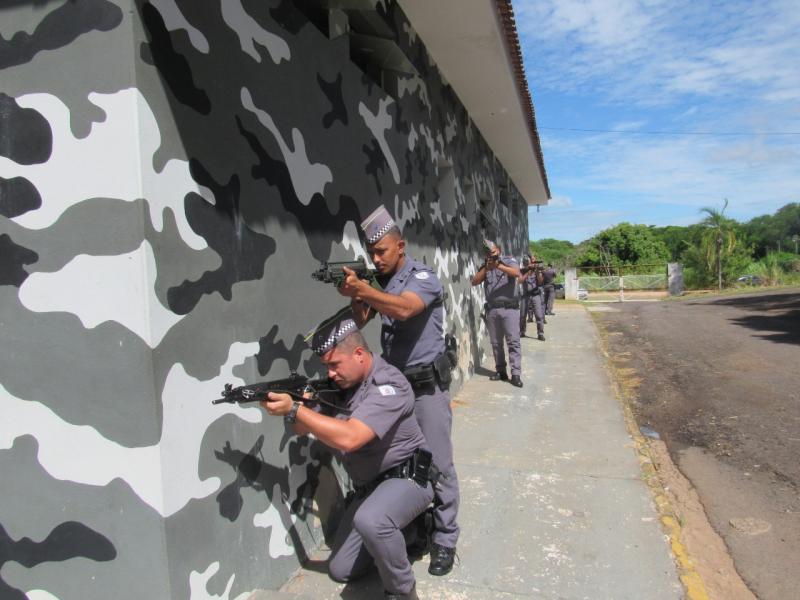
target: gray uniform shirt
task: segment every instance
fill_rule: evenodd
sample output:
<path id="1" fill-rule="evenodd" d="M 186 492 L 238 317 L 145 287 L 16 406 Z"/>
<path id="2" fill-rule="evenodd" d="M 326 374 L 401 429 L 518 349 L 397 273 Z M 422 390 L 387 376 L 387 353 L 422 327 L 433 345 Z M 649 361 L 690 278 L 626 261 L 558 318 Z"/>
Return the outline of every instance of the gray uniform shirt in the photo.
<path id="1" fill-rule="evenodd" d="M 371 371 L 360 385 L 347 392 L 346 408 L 352 411 L 351 415 L 337 414 L 337 418 L 344 419 L 355 418 L 367 425 L 377 436 L 354 452 L 342 454 L 344 467 L 356 485 L 362 485 L 371 481 L 384 471 L 400 464 L 410 458 L 416 448 L 426 446 L 424 438 L 414 413 L 415 396 L 408 382 L 401 372 L 374 354 Z"/>
<path id="2" fill-rule="evenodd" d="M 486 271 L 486 276 L 483 283 L 486 301 L 490 303 L 497 301 L 513 301 L 515 298 L 515 290 L 516 278 L 508 275 L 499 269 Z M 518 268 L 520 264 L 511 256 L 501 256 L 500 259 L 505 265 Z"/>
<path id="3" fill-rule="evenodd" d="M 553 267 L 549 267 L 543 270 L 543 285 L 552 284 L 556 276 L 556 271 Z"/>
<path id="4" fill-rule="evenodd" d="M 538 286 L 536 279 L 535 271 L 530 271 L 524 275 L 524 279 L 522 285 L 522 289 L 523 293 L 527 293 L 532 292 L 536 290 Z"/>
<path id="5" fill-rule="evenodd" d="M 429 364 L 445 351 L 443 328 L 444 313 L 443 304 L 443 288 L 435 273 L 427 266 L 406 256 L 403 267 L 386 281 L 380 281 L 385 292 L 399 296 L 404 291 L 414 292 L 425 305 L 425 309 L 419 314 L 405 321 L 401 321 L 382 315 L 381 343 L 384 357 L 389 363 L 401 369 L 411 366 Z"/>

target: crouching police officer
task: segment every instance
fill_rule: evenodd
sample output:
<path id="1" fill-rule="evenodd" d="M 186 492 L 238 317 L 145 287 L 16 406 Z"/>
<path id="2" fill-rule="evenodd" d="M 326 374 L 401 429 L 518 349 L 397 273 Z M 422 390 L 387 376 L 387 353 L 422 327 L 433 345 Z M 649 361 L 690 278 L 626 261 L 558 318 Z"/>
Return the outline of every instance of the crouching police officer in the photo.
<path id="1" fill-rule="evenodd" d="M 406 552 L 405 540 L 401 529 L 423 512 L 434 498 L 429 470 L 431 454 L 425 448 L 425 441 L 414 414 L 414 394 L 401 372 L 370 352 L 349 310 L 322 324 L 311 337 L 312 350 L 319 355 L 331 379 L 346 392 L 344 408 L 349 414 L 338 413 L 335 417 L 324 415 L 281 393 L 272 393 L 260 404 L 272 415 L 284 416 L 298 435 L 314 434 L 318 440 L 342 454 L 344 467 L 355 484 L 355 493 L 342 518 L 335 537 L 328 566 L 331 578 L 340 582 L 352 581 L 377 566 L 385 591 L 385 598 L 417 600 L 415 580 Z"/>
<path id="2" fill-rule="evenodd" d="M 511 256 L 501 255 L 501 249 L 492 241 L 484 239 L 484 249 L 486 253 L 486 260 L 471 280 L 473 286 L 483 283 L 486 301 L 486 321 L 495 360 L 496 373 L 490 376 L 491 380 L 508 380 L 504 347 L 504 339 L 508 347 L 509 361 L 511 365 L 511 384 L 522 388 L 521 373 L 520 329 L 519 301 L 515 294 L 517 279 L 521 274 L 517 261 Z"/>
<path id="3" fill-rule="evenodd" d="M 402 371 L 411 384 L 416 398 L 415 411 L 418 422 L 433 454 L 433 460 L 442 473 L 436 489 L 429 574 L 440 576 L 449 573 L 453 566 L 459 530 L 457 519 L 459 500 L 459 486 L 454 464 L 451 434 L 452 422 L 449 388 L 453 363 L 448 357 L 444 333 L 443 289 L 435 273 L 423 263 L 415 261 L 405 253 L 405 242 L 398 227 L 383 205 L 360 224 L 366 239 L 368 253 L 379 275 L 378 280 L 384 291 L 377 290 L 348 270 L 347 278 L 339 289 L 340 293 L 351 298 L 351 305 L 360 328 L 378 312 L 382 316 L 381 342 L 384 359 Z"/>

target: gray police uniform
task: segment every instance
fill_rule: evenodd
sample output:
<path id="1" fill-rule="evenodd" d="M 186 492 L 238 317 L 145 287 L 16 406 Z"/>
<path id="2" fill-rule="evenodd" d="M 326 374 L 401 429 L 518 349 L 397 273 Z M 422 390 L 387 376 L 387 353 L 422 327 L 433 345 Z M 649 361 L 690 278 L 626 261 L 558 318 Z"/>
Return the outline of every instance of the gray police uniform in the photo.
<path id="1" fill-rule="evenodd" d="M 414 415 L 415 398 L 409 384 L 400 371 L 374 354 L 372 369 L 361 385 L 347 392 L 346 408 L 352 412 L 348 416 L 338 412 L 336 419 L 357 419 L 371 428 L 377 437 L 354 452 L 342 453 L 343 463 L 355 486 L 357 493 L 343 515 L 333 543 L 328 572 L 333 580 L 344 582 L 358 578 L 375 566 L 387 591 L 396 594 L 408 594 L 416 582 L 407 556 L 405 539 L 401 530 L 426 509 L 434 497 L 430 482 L 423 487 L 410 478 L 388 478 L 380 481 L 381 474 L 408 461 L 417 449 L 427 445 Z M 369 484 L 375 484 L 379 481 L 371 492 Z M 362 486 L 369 486 L 362 492 Z"/>
<path id="2" fill-rule="evenodd" d="M 522 306 L 520 312 L 520 332 L 522 336 L 526 331 L 526 321 L 529 312 L 532 312 L 535 318 L 537 330 L 537 335 L 544 335 L 544 311 L 543 304 L 542 287 L 538 285 L 536 281 L 535 272 L 530 272 L 526 275 L 522 285 Z"/>
<path id="3" fill-rule="evenodd" d="M 554 282 L 556 275 L 556 270 L 552 267 L 548 267 L 543 272 L 544 308 L 545 314 L 549 315 L 553 315 L 554 302 L 555 296 L 555 287 Z"/>
<path id="4" fill-rule="evenodd" d="M 421 313 L 403 322 L 381 314 L 382 325 L 381 338 L 384 359 L 408 374 L 410 367 L 429 365 L 446 352 L 443 329 L 444 314 L 443 303 L 443 288 L 435 273 L 427 266 L 406 256 L 402 267 L 387 280 L 379 280 L 385 292 L 399 296 L 404 291 L 412 291 L 424 302 L 425 308 Z M 434 530 L 432 542 L 448 548 L 455 548 L 459 533 L 457 517 L 460 496 L 457 476 L 454 464 L 451 434 L 452 426 L 452 410 L 450 404 L 449 385 L 438 381 L 413 387 L 416 398 L 415 409 L 417 419 L 433 455 L 433 460 L 443 476 L 436 488 L 436 504 L 434 512 Z"/>
<path id="5" fill-rule="evenodd" d="M 494 355 L 497 372 L 506 372 L 506 361 L 504 347 L 504 338 L 507 343 L 512 376 L 521 374 L 520 329 L 519 301 L 515 296 L 516 285 L 515 277 L 507 275 L 499 269 L 487 270 L 483 284 L 486 301 L 486 322 Z M 500 260 L 507 266 L 519 267 L 517 261 L 511 256 L 501 256 Z"/>

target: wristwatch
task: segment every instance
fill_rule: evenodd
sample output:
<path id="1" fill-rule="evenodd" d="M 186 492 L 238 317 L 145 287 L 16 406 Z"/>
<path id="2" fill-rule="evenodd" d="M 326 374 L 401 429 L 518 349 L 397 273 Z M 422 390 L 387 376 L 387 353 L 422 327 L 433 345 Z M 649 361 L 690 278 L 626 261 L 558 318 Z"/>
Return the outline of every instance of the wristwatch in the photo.
<path id="1" fill-rule="evenodd" d="M 296 419 L 298 410 L 301 404 L 300 402 L 295 400 L 293 403 L 292 407 L 288 413 L 284 417 L 284 422 L 288 424 L 292 424 L 296 423 Z"/>

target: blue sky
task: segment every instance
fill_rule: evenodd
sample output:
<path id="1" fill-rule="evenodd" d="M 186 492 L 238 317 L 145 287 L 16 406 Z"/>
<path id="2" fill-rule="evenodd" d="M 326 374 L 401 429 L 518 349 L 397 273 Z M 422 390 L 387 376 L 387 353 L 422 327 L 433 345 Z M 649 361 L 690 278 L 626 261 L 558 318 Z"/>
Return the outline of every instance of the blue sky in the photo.
<path id="1" fill-rule="evenodd" d="M 531 240 L 550 237 L 578 242 L 622 221 L 659 225 L 686 225 L 700 221 L 701 206 L 722 207 L 724 197 L 730 201 L 726 214 L 741 221 L 776 210 L 788 202 L 800 202 L 800 135 L 662 135 L 634 133 L 650 131 L 735 133 L 746 132 L 800 132 L 800 3 L 796 0 L 758 2 L 685 0 L 514 0 L 514 9 L 553 198 L 548 206 L 529 210 Z M 618 130 L 631 133 L 570 132 L 551 128 Z"/>

